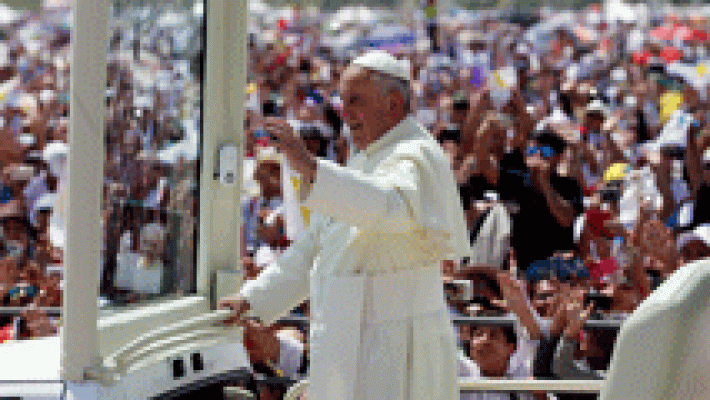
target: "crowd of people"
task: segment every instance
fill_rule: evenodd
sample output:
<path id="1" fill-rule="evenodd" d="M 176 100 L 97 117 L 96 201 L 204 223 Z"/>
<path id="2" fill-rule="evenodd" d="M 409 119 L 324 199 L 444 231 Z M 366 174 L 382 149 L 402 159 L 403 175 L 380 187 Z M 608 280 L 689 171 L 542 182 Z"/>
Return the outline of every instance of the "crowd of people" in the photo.
<path id="1" fill-rule="evenodd" d="M 684 264 L 710 256 L 710 219 L 707 210 L 710 176 L 710 130 L 707 124 L 707 19 L 672 15 L 653 16 L 649 21 L 608 20 L 594 7 L 571 16 L 564 23 L 548 24 L 547 33 L 492 17 L 458 21 L 422 31 L 424 40 L 411 45 L 394 42 L 382 45 L 398 57 L 410 60 L 412 67 L 412 99 L 416 117 L 441 142 L 455 172 L 467 218 L 473 252 L 470 257 L 443 263 L 444 285 L 452 317 L 483 316 L 513 317 L 511 326 L 484 326 L 457 324 L 460 376 L 469 378 L 560 379 L 602 379 L 610 361 L 617 331 L 609 328 L 584 328 L 589 320 L 614 320 L 621 324 L 652 291 Z M 340 118 L 339 78 L 349 60 L 363 51 L 343 52 L 324 44 L 323 34 L 304 18 L 289 24 L 280 22 L 251 38 L 246 126 L 247 156 L 254 159 L 253 178 L 262 195 L 245 196 L 243 262 L 248 280 L 254 277 L 298 237 L 298 231 L 289 229 L 288 203 L 293 177 L 287 162 L 272 149 L 262 123 L 265 116 L 283 116 L 311 146 L 313 153 L 343 164 L 350 153 L 348 128 Z M 276 326 L 269 329 L 251 326 L 253 359 L 268 373 L 285 373 L 295 378 L 307 374 L 307 327 Z M 461 399 L 509 399 L 510 393 L 462 393 Z M 261 398 L 278 398 L 278 391 L 263 389 Z M 520 394 L 518 398 L 547 398 L 547 393 Z M 558 394 L 560 399 L 595 396 Z M 294 312 L 307 315 L 307 302 Z"/>
<path id="2" fill-rule="evenodd" d="M 167 11 L 156 6 L 137 19 L 129 14 L 116 14 L 110 35 L 106 98 L 105 157 L 102 218 L 103 238 L 100 294 L 103 302 L 128 303 L 170 293 L 187 293 L 195 290 L 195 247 L 197 212 L 197 160 L 200 107 L 201 18 L 196 18 L 185 25 L 161 24 L 160 18 Z M 44 307 L 60 307 L 62 302 L 63 251 L 65 228 L 62 201 L 67 170 L 70 69 L 70 10 L 59 9 L 21 13 L 2 30 L 8 34 L 0 43 L 5 56 L 2 71 L 2 176 L 0 290 L 0 302 L 3 307 L 24 308 L 20 316 L 0 315 L 3 340 L 24 339 L 57 334 L 61 317 L 47 314 Z"/>
<path id="3" fill-rule="evenodd" d="M 528 27 L 485 15 L 421 27 L 404 23 L 415 39 L 370 42 L 412 62 L 411 106 L 419 122 L 435 136 L 450 158 L 464 206 L 473 250 L 469 258 L 443 262 L 444 285 L 452 317 L 510 316 L 515 322 L 507 326 L 457 325 L 460 377 L 477 378 L 601 379 L 611 359 L 616 330 L 583 328 L 588 320 L 617 320 L 621 324 L 656 287 L 686 263 L 710 256 L 710 103 L 710 45 L 707 18 L 665 14 L 645 20 L 606 20 L 598 8 L 589 8 L 560 22 L 554 15 Z M 141 21 L 131 29 L 116 29 L 111 39 L 108 75 L 102 295 L 113 300 L 136 301 L 153 295 L 194 290 L 194 249 L 197 211 L 196 158 L 187 153 L 166 158 L 166 150 L 189 141 L 201 116 L 195 100 L 201 78 L 199 69 L 186 67 L 171 30 Z M 2 173 L 0 297 L 4 306 L 26 306 L 18 338 L 56 334 L 56 324 L 36 307 L 61 305 L 61 245 L 52 240 L 52 218 L 56 218 L 68 124 L 69 29 L 42 25 L 31 17 L 15 22 L 6 41 L 7 61 L 2 69 Z M 261 24 L 250 37 L 245 127 L 246 148 L 241 261 L 248 280 L 280 255 L 308 224 L 308 210 L 296 207 L 296 217 L 288 212 L 300 181 L 272 146 L 264 125 L 264 117 L 283 116 L 316 155 L 343 164 L 352 152 L 348 126 L 341 121 L 338 83 L 345 66 L 365 47 L 339 48 L 337 40 L 326 40 L 319 24 L 325 19 L 295 10 L 291 17 Z M 268 375 L 307 376 L 308 327 L 279 325 L 268 328 L 249 326 L 245 342 L 256 370 Z M 159 271 L 152 287 L 131 291 L 121 271 Z M 255 389 L 263 400 L 281 398 L 284 387 L 263 385 Z M 462 393 L 461 399 L 510 399 L 507 393 Z M 27 41 L 19 34 L 29 28 L 43 31 L 42 40 Z M 341 32 L 368 31 L 362 21 L 344 25 Z M 295 309 L 295 315 L 308 316 L 308 302 Z M 515 394 L 546 399 L 548 393 Z M 559 399 L 587 396 L 559 394 Z"/>

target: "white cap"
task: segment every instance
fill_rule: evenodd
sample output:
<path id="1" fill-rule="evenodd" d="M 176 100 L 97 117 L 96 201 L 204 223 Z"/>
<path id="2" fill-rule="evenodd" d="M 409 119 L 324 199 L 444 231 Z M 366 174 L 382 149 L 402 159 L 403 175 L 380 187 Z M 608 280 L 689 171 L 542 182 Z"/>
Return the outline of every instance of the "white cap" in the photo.
<path id="1" fill-rule="evenodd" d="M 34 205 L 34 209 L 38 211 L 41 210 L 49 210 L 53 209 L 53 208 L 56 203 L 56 198 L 57 198 L 55 193 L 48 192 L 41 196 Z"/>
<path id="2" fill-rule="evenodd" d="M 269 146 L 267 147 L 258 147 L 256 157 L 257 163 L 273 162 L 278 164 L 282 164 L 283 160 L 282 156 L 277 151 L 274 147 Z"/>
<path id="3" fill-rule="evenodd" d="M 710 148 L 706 150 L 703 155 L 703 161 L 707 163 L 710 163 Z"/>
<path id="4" fill-rule="evenodd" d="M 698 240 L 703 242 L 706 246 L 710 247 L 710 224 L 702 224 L 697 227 L 693 230 L 679 235 L 677 242 L 677 250 L 679 251 L 688 243 L 692 241 Z"/>
<path id="5" fill-rule="evenodd" d="M 352 65 L 356 65 L 402 79 L 406 81 L 410 81 L 410 64 L 408 60 L 398 60 L 386 51 L 380 50 L 372 50 L 359 57 L 352 61 Z"/>
<path id="6" fill-rule="evenodd" d="M 30 134 L 20 134 L 17 138 L 18 142 L 23 145 L 27 146 L 31 146 L 35 144 L 36 143 L 36 139 L 34 135 Z"/>
<path id="7" fill-rule="evenodd" d="M 608 109 L 604 103 L 600 100 L 594 100 L 587 104 L 585 113 L 596 112 L 603 114 L 606 118 L 609 112 Z"/>
<path id="8" fill-rule="evenodd" d="M 67 144 L 59 141 L 48 142 L 43 151 L 43 158 L 50 168 L 50 173 L 56 177 L 59 177 L 66 168 L 68 153 L 68 148 Z"/>

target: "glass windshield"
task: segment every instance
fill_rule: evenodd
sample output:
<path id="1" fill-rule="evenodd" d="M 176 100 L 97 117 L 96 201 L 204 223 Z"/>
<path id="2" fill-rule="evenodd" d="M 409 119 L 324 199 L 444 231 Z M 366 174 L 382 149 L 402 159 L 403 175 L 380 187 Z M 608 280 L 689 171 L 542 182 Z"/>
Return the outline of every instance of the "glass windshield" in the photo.
<path id="1" fill-rule="evenodd" d="M 100 294 L 104 304 L 128 304 L 172 294 L 187 294 L 195 291 L 198 205 L 198 180 L 201 127 L 200 121 L 202 92 L 201 77 L 204 31 L 204 0 L 199 0 L 168 3 L 156 0 L 116 2 L 110 15 L 109 47 L 106 101 L 107 108 L 103 215 L 104 233 Z"/>
<path id="2" fill-rule="evenodd" d="M 69 109 L 69 73 L 68 69 L 70 33 L 69 14 L 66 8 L 41 8 L 38 1 L 2 1 L 0 5 L 0 164 L 2 170 L 0 174 L 0 305 L 4 307 L 0 317 L 0 342 L 49 335 L 57 331 L 58 312 L 40 312 L 38 308 L 60 307 L 61 303 L 62 256 L 63 232 L 54 228 L 56 218 L 52 218 L 59 206 L 57 193 L 66 159 L 66 149 Z"/>

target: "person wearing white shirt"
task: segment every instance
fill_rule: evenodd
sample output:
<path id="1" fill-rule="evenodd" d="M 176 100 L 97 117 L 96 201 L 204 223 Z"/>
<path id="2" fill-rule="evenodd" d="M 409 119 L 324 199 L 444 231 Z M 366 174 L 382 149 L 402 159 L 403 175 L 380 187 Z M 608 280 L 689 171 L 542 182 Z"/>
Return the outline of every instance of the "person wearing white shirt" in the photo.
<path id="1" fill-rule="evenodd" d="M 532 371 L 531 367 L 532 359 L 526 346 L 521 346 L 521 342 L 513 327 L 480 326 L 473 333 L 471 343 L 471 359 L 467 359 L 462 353 L 459 357 L 459 373 L 462 378 L 483 379 L 532 379 Z M 535 399 L 531 394 L 508 392 L 461 392 L 460 400 L 530 400 Z"/>

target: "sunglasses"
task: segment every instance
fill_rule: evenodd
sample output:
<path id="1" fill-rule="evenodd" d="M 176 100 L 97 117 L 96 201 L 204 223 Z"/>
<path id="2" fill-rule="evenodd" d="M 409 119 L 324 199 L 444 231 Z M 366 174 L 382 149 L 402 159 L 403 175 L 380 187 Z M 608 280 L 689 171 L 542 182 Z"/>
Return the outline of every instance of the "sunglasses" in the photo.
<path id="1" fill-rule="evenodd" d="M 539 153 L 545 158 L 550 158 L 555 155 L 555 151 L 549 146 L 530 146 L 527 150 L 527 154 L 531 156 L 536 154 Z"/>

